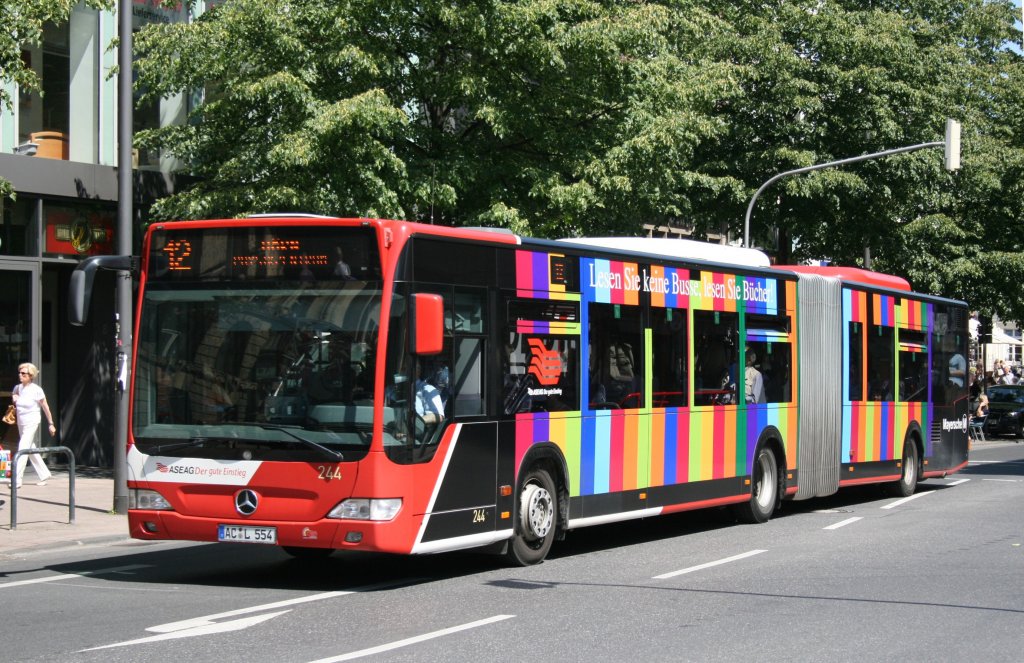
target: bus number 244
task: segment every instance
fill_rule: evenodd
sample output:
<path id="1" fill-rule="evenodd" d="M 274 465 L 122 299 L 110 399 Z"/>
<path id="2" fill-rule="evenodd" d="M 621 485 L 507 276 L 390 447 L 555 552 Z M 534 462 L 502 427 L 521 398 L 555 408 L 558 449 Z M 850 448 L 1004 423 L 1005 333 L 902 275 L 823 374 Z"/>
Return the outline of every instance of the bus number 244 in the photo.
<path id="1" fill-rule="evenodd" d="M 331 466 L 319 465 L 317 468 L 319 473 L 318 478 L 326 481 L 335 480 L 339 480 L 342 478 L 340 466 Z"/>

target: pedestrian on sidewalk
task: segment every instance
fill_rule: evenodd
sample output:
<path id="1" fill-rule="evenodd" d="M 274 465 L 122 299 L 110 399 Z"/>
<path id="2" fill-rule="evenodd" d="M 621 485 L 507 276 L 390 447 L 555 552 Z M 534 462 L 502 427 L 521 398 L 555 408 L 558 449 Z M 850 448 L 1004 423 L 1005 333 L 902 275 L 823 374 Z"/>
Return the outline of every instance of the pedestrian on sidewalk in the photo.
<path id="1" fill-rule="evenodd" d="M 37 367 L 30 363 L 21 363 L 18 368 L 20 383 L 12 389 L 12 398 L 16 407 L 19 436 L 19 451 L 39 447 L 39 427 L 41 423 L 41 413 L 45 415 L 49 423 L 49 431 L 52 437 L 56 435 L 56 430 L 51 412 L 42 388 L 33 382 L 39 372 Z M 45 485 L 51 474 L 40 454 L 27 454 L 31 459 L 33 467 L 39 478 L 37 485 Z M 28 457 L 21 456 L 10 481 L 21 487 Z"/>

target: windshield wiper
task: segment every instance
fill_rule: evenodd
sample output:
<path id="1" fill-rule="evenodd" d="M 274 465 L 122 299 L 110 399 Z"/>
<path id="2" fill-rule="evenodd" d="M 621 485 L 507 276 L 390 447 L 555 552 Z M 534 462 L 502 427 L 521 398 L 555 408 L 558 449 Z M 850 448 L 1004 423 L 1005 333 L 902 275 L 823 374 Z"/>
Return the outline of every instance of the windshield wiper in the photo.
<path id="1" fill-rule="evenodd" d="M 344 457 L 342 453 L 331 449 L 311 439 L 302 436 L 296 433 L 296 429 L 305 430 L 299 426 L 263 423 L 256 423 L 251 424 L 266 430 L 274 430 L 282 432 L 288 435 L 297 441 L 305 445 L 320 451 L 329 457 L 339 462 L 343 461 Z"/>
<path id="2" fill-rule="evenodd" d="M 156 454 L 167 451 L 172 451 L 186 448 L 197 447 L 202 447 L 212 439 L 208 437 L 193 437 L 186 441 L 182 441 L 158 445 L 150 449 L 147 453 L 151 454 Z"/>

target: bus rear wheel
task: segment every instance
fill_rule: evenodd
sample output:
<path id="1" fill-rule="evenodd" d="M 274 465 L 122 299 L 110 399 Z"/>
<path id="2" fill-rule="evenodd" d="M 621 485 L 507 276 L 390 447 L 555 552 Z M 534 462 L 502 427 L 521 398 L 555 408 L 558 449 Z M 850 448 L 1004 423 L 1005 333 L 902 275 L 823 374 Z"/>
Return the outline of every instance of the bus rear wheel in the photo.
<path id="1" fill-rule="evenodd" d="M 547 556 L 556 535 L 558 506 L 555 484 L 547 470 L 540 468 L 533 468 L 523 477 L 518 497 L 514 534 L 508 546 L 506 555 L 513 564 L 519 566 L 526 566 L 540 563 Z"/>
<path id="2" fill-rule="evenodd" d="M 914 494 L 917 486 L 919 474 L 919 465 L 917 447 L 913 440 L 908 440 L 904 443 L 902 462 L 902 471 L 900 479 L 892 485 L 892 492 L 901 497 L 908 497 Z"/>
<path id="3" fill-rule="evenodd" d="M 753 465 L 752 492 L 750 500 L 735 507 L 735 513 L 739 520 L 748 523 L 764 523 L 770 519 L 779 501 L 779 494 L 780 478 L 778 464 L 775 454 L 768 446 L 761 446 L 758 451 Z"/>

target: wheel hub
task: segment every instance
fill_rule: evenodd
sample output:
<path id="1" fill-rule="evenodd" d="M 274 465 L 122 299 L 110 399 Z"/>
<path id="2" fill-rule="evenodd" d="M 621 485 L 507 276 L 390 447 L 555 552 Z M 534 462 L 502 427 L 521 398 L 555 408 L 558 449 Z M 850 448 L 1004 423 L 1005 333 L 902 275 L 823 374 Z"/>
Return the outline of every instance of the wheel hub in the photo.
<path id="1" fill-rule="evenodd" d="M 521 504 L 522 521 L 524 532 L 528 538 L 537 539 L 542 539 L 547 535 L 551 528 L 554 520 L 553 501 L 551 494 L 545 489 L 535 484 L 524 487 Z"/>
<path id="2" fill-rule="evenodd" d="M 775 477 L 772 465 L 766 458 L 762 457 L 758 459 L 759 470 L 757 480 L 755 484 L 755 498 L 760 506 L 764 507 L 768 507 L 775 498 L 774 493 Z"/>

